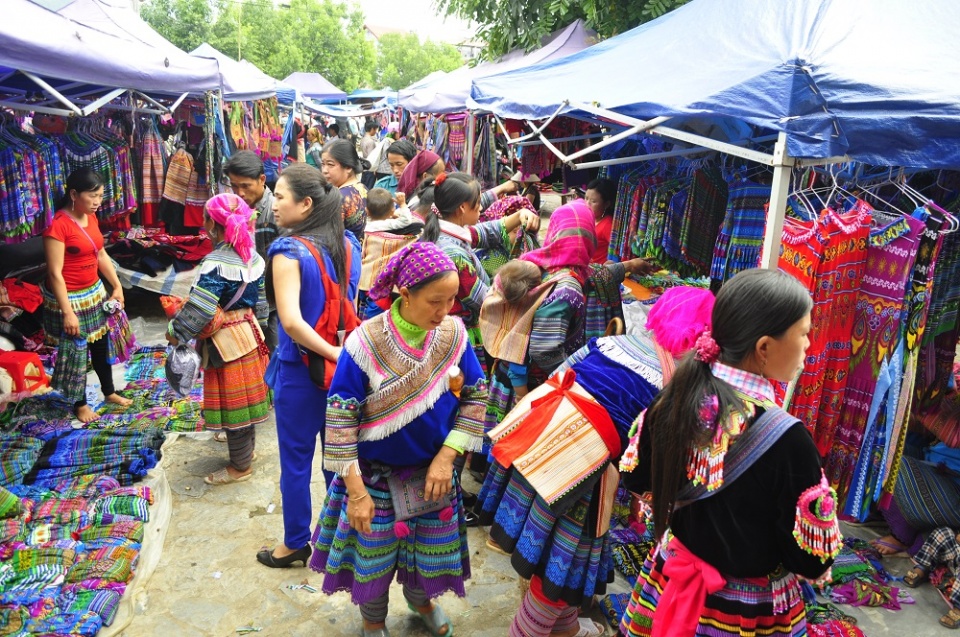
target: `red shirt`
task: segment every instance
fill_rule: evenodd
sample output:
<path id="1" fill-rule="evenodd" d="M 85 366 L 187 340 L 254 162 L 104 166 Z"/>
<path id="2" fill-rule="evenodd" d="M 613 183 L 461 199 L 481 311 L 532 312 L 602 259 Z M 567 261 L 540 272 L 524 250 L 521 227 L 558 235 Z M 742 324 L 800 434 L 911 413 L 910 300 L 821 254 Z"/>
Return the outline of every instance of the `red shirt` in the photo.
<path id="1" fill-rule="evenodd" d="M 612 230 L 613 222 L 613 218 L 611 214 L 602 218 L 595 226 L 597 243 L 596 248 L 592 255 L 591 263 L 596 264 L 604 264 L 608 259 L 608 252 Z"/>
<path id="2" fill-rule="evenodd" d="M 84 229 L 65 211 L 58 211 L 49 227 L 44 230 L 43 237 L 57 240 L 64 244 L 64 260 L 62 273 L 68 292 L 88 288 L 98 281 L 98 253 L 104 246 L 104 240 L 95 215 L 87 215 L 87 225 Z"/>

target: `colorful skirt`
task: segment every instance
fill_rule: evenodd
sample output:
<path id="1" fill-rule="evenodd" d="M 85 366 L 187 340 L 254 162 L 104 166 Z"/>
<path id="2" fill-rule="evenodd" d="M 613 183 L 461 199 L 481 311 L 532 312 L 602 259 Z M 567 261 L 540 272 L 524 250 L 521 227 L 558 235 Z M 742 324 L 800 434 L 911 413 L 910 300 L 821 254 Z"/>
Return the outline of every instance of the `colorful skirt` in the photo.
<path id="1" fill-rule="evenodd" d="M 43 323 L 47 343 L 58 347 L 57 359 L 51 383 L 52 387 L 74 404 L 85 400 L 86 378 L 89 356 L 87 344 L 97 341 L 108 333 L 107 315 L 103 310 L 103 303 L 107 298 L 103 283 L 98 280 L 93 286 L 79 290 L 67 292 L 71 306 L 79 321 L 80 338 L 63 338 L 63 314 L 57 300 L 45 285 L 41 287 L 43 298 Z"/>
<path id="2" fill-rule="evenodd" d="M 404 521 L 411 531 L 408 536 L 399 539 L 394 532 L 394 513 L 386 478 L 375 476 L 372 469 L 363 468 L 363 481 L 373 500 L 375 509 L 371 534 L 360 534 L 350 526 L 347 515 L 347 491 L 343 480 L 338 474 L 331 484 L 311 542 L 315 548 L 310 565 L 313 570 L 324 573 L 323 591 L 328 594 L 340 591 L 350 592 L 354 604 L 364 604 L 378 599 L 387 592 L 395 575 L 397 582 L 425 592 L 429 598 L 435 598 L 451 590 L 460 597 L 465 597 L 464 582 L 471 576 L 462 498 L 458 479 L 456 485 L 457 499 L 456 514 L 448 521 L 441 520 L 438 512 L 421 515 Z"/>
<path id="3" fill-rule="evenodd" d="M 267 386 L 264 380 L 268 358 L 258 348 L 245 355 L 218 368 L 205 368 L 203 384 L 204 388 L 204 404 L 203 413 L 207 429 L 239 429 L 263 422 L 267 419 L 270 405 Z"/>
<path id="4" fill-rule="evenodd" d="M 774 615 L 773 610 L 773 594 L 769 583 L 763 585 L 756 583 L 756 578 L 747 579 L 726 577 L 727 583 L 719 592 L 708 595 L 695 633 L 696 637 L 755 637 L 777 635 L 800 637 L 808 635 L 804 604 L 798 593 L 783 614 Z M 663 568 L 668 554 L 665 548 L 657 547 L 648 556 L 639 575 L 632 595 L 620 625 L 620 634 L 629 637 L 651 637 L 654 614 L 669 578 L 663 574 Z"/>
<path id="5" fill-rule="evenodd" d="M 576 606 L 594 594 L 603 595 L 606 591 L 606 584 L 614 580 L 613 560 L 607 536 L 595 537 L 590 509 L 597 490 L 590 491 L 562 515 L 557 516 L 520 473 L 493 462 L 479 493 L 476 508 L 482 526 L 491 525 L 490 537 L 503 549 L 511 554 L 511 564 L 521 577 L 529 580 L 534 574 L 541 577 L 545 596 L 550 600 Z"/>

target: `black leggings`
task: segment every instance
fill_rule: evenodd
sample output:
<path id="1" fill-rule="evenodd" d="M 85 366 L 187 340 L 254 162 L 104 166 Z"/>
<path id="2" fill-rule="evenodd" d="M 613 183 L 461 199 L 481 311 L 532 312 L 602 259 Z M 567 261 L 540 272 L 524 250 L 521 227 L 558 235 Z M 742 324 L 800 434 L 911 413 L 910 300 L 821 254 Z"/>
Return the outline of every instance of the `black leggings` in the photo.
<path id="1" fill-rule="evenodd" d="M 93 368 L 99 379 L 104 398 L 116 392 L 114 387 L 112 367 L 108 360 L 108 341 L 109 335 L 105 335 L 96 341 L 88 344 L 88 350 Z M 76 401 L 75 406 L 78 407 L 86 404 L 86 399 Z"/>

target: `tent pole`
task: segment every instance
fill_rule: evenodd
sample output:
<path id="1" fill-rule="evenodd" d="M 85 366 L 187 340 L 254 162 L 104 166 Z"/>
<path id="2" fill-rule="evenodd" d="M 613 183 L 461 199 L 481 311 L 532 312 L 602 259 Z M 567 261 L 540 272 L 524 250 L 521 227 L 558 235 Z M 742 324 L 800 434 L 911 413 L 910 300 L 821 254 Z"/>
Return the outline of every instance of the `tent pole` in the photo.
<path id="1" fill-rule="evenodd" d="M 85 116 L 91 115 L 94 112 L 117 97 L 126 92 L 126 89 L 116 89 L 116 90 L 109 92 L 97 100 L 83 107 L 81 110 Z"/>
<path id="2" fill-rule="evenodd" d="M 35 112 L 68 117 L 72 117 L 77 114 L 73 111 L 60 108 L 56 108 L 30 104 L 25 104 L 3 100 L 0 100 L 0 107 L 9 108 L 16 111 Z"/>
<path id="3" fill-rule="evenodd" d="M 786 202 L 790 185 L 794 160 L 787 152 L 787 136 L 785 132 L 780 132 L 774 150 L 773 177 L 770 200 L 761 255 L 761 266 L 768 269 L 776 269 L 778 264 L 781 240 L 786 210 Z"/>
<path id="4" fill-rule="evenodd" d="M 79 116 L 83 116 L 83 112 L 77 106 L 55 89 L 51 85 L 35 75 L 29 72 L 21 70 L 21 73 L 45 90 L 77 115 Z"/>
<path id="5" fill-rule="evenodd" d="M 473 112 L 468 111 L 466 157 L 465 172 L 469 175 L 473 175 L 474 171 L 474 155 L 476 128 L 476 119 Z"/>

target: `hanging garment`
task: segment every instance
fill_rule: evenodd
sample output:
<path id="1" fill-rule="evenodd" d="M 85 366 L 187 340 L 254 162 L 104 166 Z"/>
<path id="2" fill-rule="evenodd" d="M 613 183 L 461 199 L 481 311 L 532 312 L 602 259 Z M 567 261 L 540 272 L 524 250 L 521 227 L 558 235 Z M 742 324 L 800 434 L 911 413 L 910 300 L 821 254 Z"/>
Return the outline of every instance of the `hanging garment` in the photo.
<path id="1" fill-rule="evenodd" d="M 917 253 L 919 236 L 925 225 L 912 217 L 903 217 L 871 232 L 864 275 L 856 300 L 848 376 L 839 417 L 834 431 L 827 429 L 818 423 L 815 439 L 829 447 L 825 467 L 827 476 L 836 490 L 841 504 L 846 500 L 854 466 L 868 428 L 871 424 L 868 420 L 871 403 L 883 365 L 893 353 L 899 333 L 905 290 L 910 279 Z"/>

